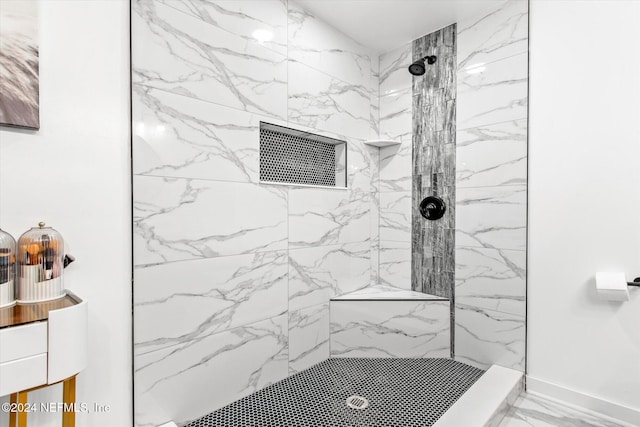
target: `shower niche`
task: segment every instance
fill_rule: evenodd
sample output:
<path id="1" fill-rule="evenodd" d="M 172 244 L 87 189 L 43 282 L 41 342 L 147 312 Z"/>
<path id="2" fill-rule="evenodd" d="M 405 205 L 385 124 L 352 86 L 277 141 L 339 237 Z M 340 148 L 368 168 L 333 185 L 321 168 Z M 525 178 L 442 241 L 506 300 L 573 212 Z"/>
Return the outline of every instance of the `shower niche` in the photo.
<path id="1" fill-rule="evenodd" d="M 346 155 L 347 151 L 345 141 L 260 121 L 260 183 L 321 186 L 342 188 L 346 188 Z"/>

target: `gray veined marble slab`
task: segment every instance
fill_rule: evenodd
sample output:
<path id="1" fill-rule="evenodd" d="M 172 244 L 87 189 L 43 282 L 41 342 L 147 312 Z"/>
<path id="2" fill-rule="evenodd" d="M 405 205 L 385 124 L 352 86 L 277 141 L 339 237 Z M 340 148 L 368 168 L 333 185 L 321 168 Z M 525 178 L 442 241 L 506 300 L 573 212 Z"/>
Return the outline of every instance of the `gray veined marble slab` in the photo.
<path id="1" fill-rule="evenodd" d="M 259 122 L 264 121 L 285 124 L 281 121 L 187 97 L 141 85 L 133 84 L 133 111 L 134 123 L 133 164 L 134 174 L 244 182 L 259 182 Z"/>
<path id="2" fill-rule="evenodd" d="M 411 289 L 411 242 L 381 241 L 379 253 L 379 283 L 398 288 L 407 289 Z"/>
<path id="3" fill-rule="evenodd" d="M 367 86 L 349 83 L 310 67 L 300 62 L 290 60 L 288 68 L 288 120 L 295 123 L 361 139 L 370 134 L 370 95 Z"/>
<path id="4" fill-rule="evenodd" d="M 455 176 L 456 110 L 455 69 L 456 23 L 412 41 L 412 57 L 417 60 L 428 55 L 438 55 L 435 63 L 427 66 L 425 75 L 413 79 L 412 116 L 412 199 L 409 206 L 412 212 L 411 236 L 412 242 L 412 290 L 419 291 L 444 297 L 452 297 L 454 288 L 454 234 L 452 230 L 456 228 L 455 215 Z M 444 200 L 446 208 L 441 219 L 437 221 L 426 221 L 419 212 L 419 207 L 424 197 L 437 196 Z"/>
<path id="5" fill-rule="evenodd" d="M 204 21 L 162 4 L 149 1 L 135 2 L 132 9 L 132 47 L 133 51 L 132 80 L 136 83 L 242 110 L 260 113 L 287 119 L 287 72 L 286 57 L 262 46 L 230 33 Z"/>
<path id="6" fill-rule="evenodd" d="M 455 297 L 457 303 L 522 316 L 526 315 L 526 252 L 501 249 L 494 249 L 463 247 L 456 247 L 455 273 L 456 287 Z"/>
<path id="7" fill-rule="evenodd" d="M 299 372 L 325 360 L 329 357 L 329 338 L 330 334 L 329 327 L 329 303 L 327 303 L 289 312 L 289 373 L 292 374 Z"/>
<path id="8" fill-rule="evenodd" d="M 528 0 L 508 0 L 498 6 L 494 7 L 479 15 L 462 19 L 458 22 L 457 37 L 457 52 L 458 66 L 460 70 L 471 68 L 528 51 Z"/>
<path id="9" fill-rule="evenodd" d="M 308 188 L 292 188 L 289 193 L 289 248 L 296 248 L 321 246 L 355 242 L 365 242 L 370 240 L 370 193 L 360 190 L 318 189 Z"/>
<path id="10" fill-rule="evenodd" d="M 511 314 L 503 313 L 465 305 L 455 304 L 455 352 L 456 360 L 465 363 L 485 369 L 494 364 L 517 370 L 524 371 L 525 357 L 525 317 Z"/>
<path id="11" fill-rule="evenodd" d="M 528 66 L 528 57 L 526 52 L 511 57 L 483 65 L 471 70 L 458 70 L 457 77 L 457 130 L 491 124 L 527 118 Z"/>
<path id="12" fill-rule="evenodd" d="M 412 199 L 411 192 L 407 191 L 397 192 L 386 192 L 380 193 L 380 239 L 383 241 L 390 241 L 411 242 L 411 227 L 412 209 L 411 205 Z"/>
<path id="13" fill-rule="evenodd" d="M 448 357 L 450 353 L 450 339 L 449 335 L 450 323 L 450 308 L 449 301 L 363 301 L 333 300 L 330 304 L 331 330 L 331 357 Z"/>
<path id="14" fill-rule="evenodd" d="M 371 53 L 369 49 L 359 44 L 354 40 L 339 32 L 301 7 L 295 1 L 288 1 L 288 33 L 289 47 L 288 52 L 289 58 L 307 65 L 353 85 L 367 88 L 370 82 L 371 72 Z"/>
<path id="15" fill-rule="evenodd" d="M 287 249 L 287 188 L 253 184 L 173 178 L 134 176 L 134 253 L 136 266 L 183 260 Z M 256 215 L 255 206 L 260 206 L 260 215 Z"/>
<path id="16" fill-rule="evenodd" d="M 491 186 L 521 184 L 526 184 L 527 176 L 527 119 L 522 119 L 461 130 L 457 131 L 456 150 L 456 184 L 458 188 L 465 187 Z"/>
<path id="17" fill-rule="evenodd" d="M 259 40 L 260 44 L 283 55 L 287 55 L 287 6 L 285 0 L 157 0 L 161 3 L 194 16 L 203 21 L 235 35 L 250 42 L 254 43 L 258 40 L 254 34 L 257 30 L 265 32 L 264 37 L 271 36 L 270 40 Z"/>
<path id="18" fill-rule="evenodd" d="M 457 246 L 526 250 L 526 185 L 514 185 L 510 186 L 465 188 L 459 188 L 456 193 L 456 232 L 455 241 Z"/>
<path id="19" fill-rule="evenodd" d="M 581 408 L 575 407 L 534 394 L 524 393 L 518 398 L 513 406 L 507 413 L 499 427 L 633 427 L 632 425 L 621 421 L 612 419 L 600 414 Z"/>
<path id="20" fill-rule="evenodd" d="M 326 246 L 289 250 L 289 310 L 296 310 L 328 302 L 332 297 L 357 290 L 365 287 L 369 284 L 370 274 L 370 246 L 369 242 Z"/>
<path id="21" fill-rule="evenodd" d="M 183 261 L 136 268 L 134 272 L 134 315 L 136 319 L 134 331 L 134 346 L 137 354 L 143 353 L 191 341 L 212 334 L 283 314 L 288 310 L 288 289 L 287 284 L 288 260 L 286 251 L 281 251 Z"/>
<path id="22" fill-rule="evenodd" d="M 408 88 L 412 86 L 412 76 L 408 71 L 408 66 L 413 62 L 412 57 L 412 44 L 409 43 L 391 51 L 380 55 L 380 63 L 379 67 L 380 77 L 380 97 L 384 96 L 399 90 Z"/>
<path id="23" fill-rule="evenodd" d="M 137 356 L 134 360 L 134 375 L 136 386 L 136 422 L 140 425 L 158 426 L 171 419 L 180 425 L 204 415 L 282 379 L 288 375 L 287 314 L 280 316 L 198 339 L 190 342 Z M 163 412 L 157 412 L 160 407 Z"/>

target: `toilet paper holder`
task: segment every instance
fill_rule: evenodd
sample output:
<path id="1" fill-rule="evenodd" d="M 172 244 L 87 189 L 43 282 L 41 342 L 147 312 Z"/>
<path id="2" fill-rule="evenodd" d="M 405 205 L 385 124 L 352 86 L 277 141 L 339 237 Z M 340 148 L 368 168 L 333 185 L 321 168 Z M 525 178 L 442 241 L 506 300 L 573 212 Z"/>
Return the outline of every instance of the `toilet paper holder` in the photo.
<path id="1" fill-rule="evenodd" d="M 635 286 L 640 287 L 640 277 L 638 277 L 634 279 L 633 282 L 627 282 L 627 285 L 630 286 Z"/>

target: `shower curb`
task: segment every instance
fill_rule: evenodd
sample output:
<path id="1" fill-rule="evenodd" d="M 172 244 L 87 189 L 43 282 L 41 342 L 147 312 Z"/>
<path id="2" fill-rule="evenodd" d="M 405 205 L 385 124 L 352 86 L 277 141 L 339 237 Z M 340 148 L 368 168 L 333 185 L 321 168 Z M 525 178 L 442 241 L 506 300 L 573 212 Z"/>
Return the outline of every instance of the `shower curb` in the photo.
<path id="1" fill-rule="evenodd" d="M 500 423 L 523 389 L 524 381 L 524 376 L 522 372 L 499 366 L 493 364 L 485 374 L 462 395 L 458 401 L 446 411 L 432 427 L 497 427 Z"/>

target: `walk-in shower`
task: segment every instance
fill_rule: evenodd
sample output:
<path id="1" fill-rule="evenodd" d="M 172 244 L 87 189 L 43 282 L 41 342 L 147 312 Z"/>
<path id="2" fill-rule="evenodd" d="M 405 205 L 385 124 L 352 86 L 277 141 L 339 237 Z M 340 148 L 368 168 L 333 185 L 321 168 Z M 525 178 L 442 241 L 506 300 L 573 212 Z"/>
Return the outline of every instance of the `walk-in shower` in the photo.
<path id="1" fill-rule="evenodd" d="M 132 0 L 132 61 L 134 286 L 134 374 L 135 420 L 137 427 L 158 427 L 170 422 L 189 427 L 230 426 L 436 426 L 472 393 L 493 395 L 483 384 L 499 365 L 514 371 L 508 391 L 515 391 L 524 368 L 525 322 L 527 71 L 527 1 L 492 1 L 451 13 L 414 30 L 392 49 L 361 45 L 312 12 L 328 3 L 272 0 L 186 2 L 157 0 Z M 273 138 L 265 145 L 265 126 L 287 131 L 291 138 Z M 496 407 L 508 403 L 506 394 L 496 399 Z M 257 29 L 270 37 L 253 38 Z M 276 176 L 286 168 L 285 180 Z"/>

